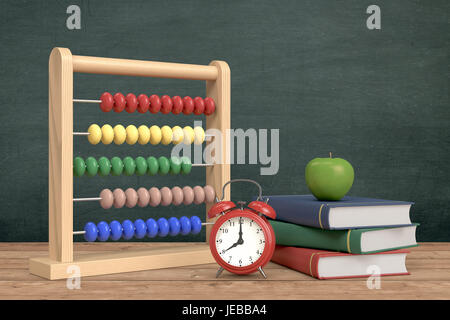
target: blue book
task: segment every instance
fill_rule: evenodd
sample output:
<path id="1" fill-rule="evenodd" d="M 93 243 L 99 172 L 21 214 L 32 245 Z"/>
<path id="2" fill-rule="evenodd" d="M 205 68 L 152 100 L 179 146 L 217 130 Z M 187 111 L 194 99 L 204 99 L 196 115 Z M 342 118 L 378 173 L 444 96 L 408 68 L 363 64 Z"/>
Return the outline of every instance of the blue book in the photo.
<path id="1" fill-rule="evenodd" d="M 262 197 L 265 199 L 269 198 L 268 203 L 273 207 L 276 212 L 277 216 L 276 220 L 329 230 L 335 230 L 378 227 L 387 227 L 406 226 L 411 225 L 410 214 L 410 209 L 413 202 L 396 201 L 346 196 L 342 199 L 338 201 L 319 201 L 312 195 L 274 195 Z"/>

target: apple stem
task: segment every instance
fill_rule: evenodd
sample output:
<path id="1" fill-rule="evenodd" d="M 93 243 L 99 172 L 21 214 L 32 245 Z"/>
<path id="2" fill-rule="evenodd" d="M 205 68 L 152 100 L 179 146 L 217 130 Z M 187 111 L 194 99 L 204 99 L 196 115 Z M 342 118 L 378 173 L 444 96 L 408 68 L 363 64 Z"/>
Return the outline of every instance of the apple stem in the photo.
<path id="1" fill-rule="evenodd" d="M 332 158 L 332 152 L 329 152 L 330 158 Z"/>

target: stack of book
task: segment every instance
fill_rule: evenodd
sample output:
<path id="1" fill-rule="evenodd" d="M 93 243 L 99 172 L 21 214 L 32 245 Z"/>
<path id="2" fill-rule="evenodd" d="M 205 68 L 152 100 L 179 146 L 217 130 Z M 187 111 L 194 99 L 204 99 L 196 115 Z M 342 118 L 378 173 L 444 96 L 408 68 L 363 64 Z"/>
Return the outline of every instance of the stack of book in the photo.
<path id="1" fill-rule="evenodd" d="M 406 256 L 409 251 L 404 248 L 417 246 L 415 234 L 417 224 L 412 224 L 410 218 L 411 202 L 394 201 L 354 197 L 347 196 L 338 201 L 318 201 L 313 195 L 284 195 L 282 196 L 268 196 L 270 205 L 274 208 L 277 214 L 277 219 L 270 221 L 275 233 L 277 245 L 273 256 L 272 261 L 320 279 L 359 277 L 365 277 L 375 274 L 379 271 L 379 275 L 396 275 L 409 274 L 406 268 Z"/>

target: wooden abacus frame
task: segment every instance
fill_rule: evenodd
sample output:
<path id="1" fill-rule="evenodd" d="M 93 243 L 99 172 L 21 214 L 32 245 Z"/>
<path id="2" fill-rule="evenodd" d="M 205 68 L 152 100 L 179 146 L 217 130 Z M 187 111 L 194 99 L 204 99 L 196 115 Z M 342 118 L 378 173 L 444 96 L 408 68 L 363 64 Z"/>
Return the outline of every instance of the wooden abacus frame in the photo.
<path id="1" fill-rule="evenodd" d="M 151 248 L 143 250 L 102 254 L 74 254 L 73 245 L 73 72 L 84 73 L 198 80 L 206 80 L 206 96 L 213 98 L 216 104 L 216 111 L 206 119 L 206 129 L 215 128 L 222 132 L 222 149 L 220 163 L 206 167 L 206 184 L 213 186 L 217 193 L 230 178 L 228 132 L 230 128 L 230 70 L 228 64 L 222 61 L 212 61 L 208 66 L 186 64 L 119 59 L 72 55 L 68 48 L 54 48 L 50 54 L 49 65 L 49 256 L 30 259 L 29 269 L 31 273 L 51 280 L 73 277 L 67 268 L 74 265 L 80 267 L 80 276 L 87 276 L 201 264 L 214 262 L 208 245 L 211 225 L 206 225 L 206 242 L 199 245 L 181 246 L 174 245 L 166 248 Z M 229 188 L 223 199 L 230 199 Z"/>

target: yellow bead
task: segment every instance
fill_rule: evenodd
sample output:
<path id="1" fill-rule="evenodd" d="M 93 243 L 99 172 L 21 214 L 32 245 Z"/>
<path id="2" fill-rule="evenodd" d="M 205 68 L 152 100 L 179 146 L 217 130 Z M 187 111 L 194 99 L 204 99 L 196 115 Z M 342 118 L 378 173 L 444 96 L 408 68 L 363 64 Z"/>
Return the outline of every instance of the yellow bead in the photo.
<path id="1" fill-rule="evenodd" d="M 133 145 L 134 144 L 138 141 L 139 135 L 138 129 L 133 125 L 129 125 L 126 129 L 126 140 L 127 144 Z"/>
<path id="2" fill-rule="evenodd" d="M 184 137 L 184 141 L 183 139 L 184 144 L 190 145 L 191 144 L 194 142 L 194 138 L 195 136 L 193 128 L 189 126 L 185 126 L 183 129 Z"/>
<path id="3" fill-rule="evenodd" d="M 184 137 L 183 130 L 182 128 L 178 126 L 175 126 L 172 128 L 173 136 L 172 140 L 173 144 L 178 144 L 182 142 Z"/>
<path id="4" fill-rule="evenodd" d="M 161 142 L 163 145 L 167 145 L 171 143 L 172 142 L 172 138 L 173 134 L 172 129 L 168 126 L 166 125 L 162 127 L 161 130 L 162 137 Z"/>
<path id="5" fill-rule="evenodd" d="M 205 133 L 202 127 L 198 126 L 194 128 L 194 144 L 199 145 L 203 143 L 205 139 Z"/>
<path id="6" fill-rule="evenodd" d="M 154 125 L 150 127 L 150 142 L 152 145 L 156 145 L 160 143 L 162 138 L 162 135 L 161 130 L 158 126 Z"/>
<path id="7" fill-rule="evenodd" d="M 124 143 L 126 139 L 126 132 L 125 128 L 121 125 L 116 125 L 113 130 L 114 130 L 114 143 L 118 145 L 120 145 Z"/>
<path id="8" fill-rule="evenodd" d="M 144 125 L 140 125 L 142 126 L 139 126 L 138 131 L 139 136 L 138 141 L 139 144 L 144 145 L 148 143 L 150 139 L 150 131 L 148 127 Z"/>
<path id="9" fill-rule="evenodd" d="M 102 136 L 102 132 L 100 128 L 97 124 L 91 124 L 88 129 L 88 133 L 89 133 L 88 137 L 88 141 L 92 144 L 94 145 L 98 144 L 101 140 Z"/>
<path id="10" fill-rule="evenodd" d="M 102 126 L 101 131 L 102 132 L 102 136 L 101 140 L 103 144 L 111 144 L 114 139 L 114 131 L 112 127 L 108 124 L 106 124 Z"/>

